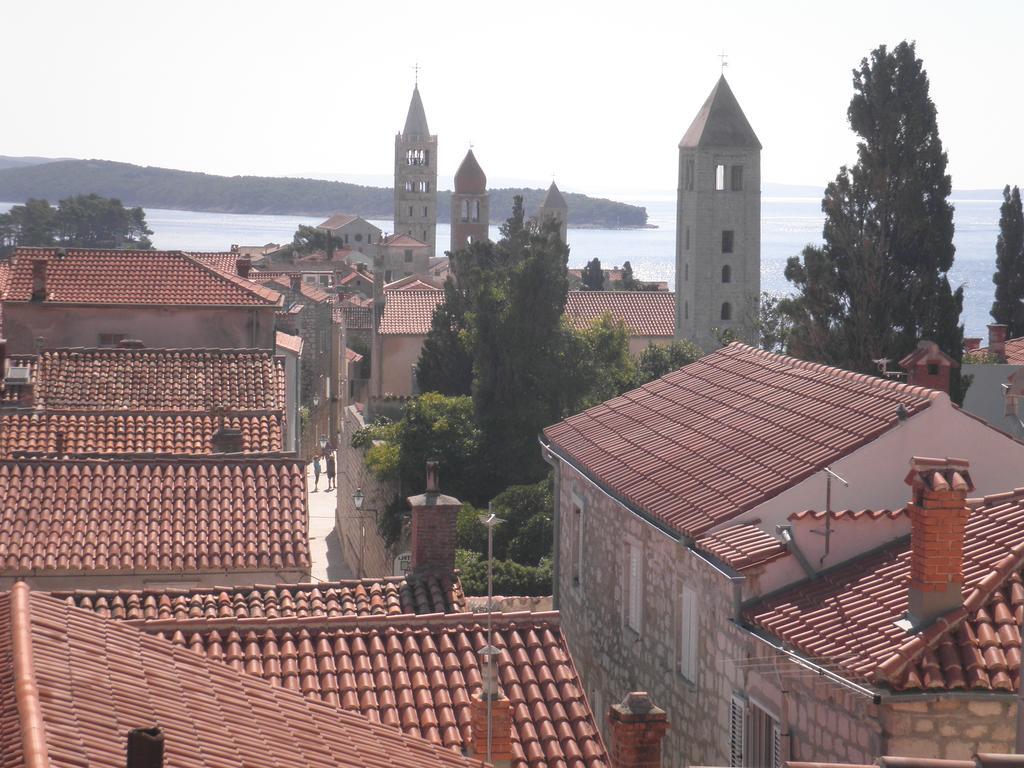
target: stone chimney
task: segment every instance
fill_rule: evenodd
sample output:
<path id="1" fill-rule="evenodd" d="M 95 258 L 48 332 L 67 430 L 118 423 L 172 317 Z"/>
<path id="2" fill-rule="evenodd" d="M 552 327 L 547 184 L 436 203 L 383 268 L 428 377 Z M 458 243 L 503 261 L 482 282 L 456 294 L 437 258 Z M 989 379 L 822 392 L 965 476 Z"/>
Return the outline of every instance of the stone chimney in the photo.
<path id="1" fill-rule="evenodd" d="M 300 293 L 302 284 L 302 273 L 293 273 L 289 275 L 290 279 L 290 286 L 292 291 L 296 293 Z"/>
<path id="2" fill-rule="evenodd" d="M 630 692 L 621 703 L 611 706 L 607 717 L 611 728 L 611 763 L 614 768 L 660 768 L 662 764 L 662 741 L 668 729 L 667 713 L 654 705 L 647 692 Z"/>
<path id="3" fill-rule="evenodd" d="M 413 571 L 429 571 L 450 575 L 455 566 L 456 532 L 457 515 L 462 503 L 458 500 L 440 493 L 438 481 L 438 462 L 430 459 L 427 463 L 427 481 L 425 493 L 407 499 L 412 511 L 411 548 L 411 564 Z"/>
<path id="4" fill-rule="evenodd" d="M 913 500 L 908 506 L 911 522 L 911 569 L 908 600 L 908 619 L 915 628 L 919 628 L 964 604 L 962 594 L 965 526 L 971 512 L 966 503 L 967 494 L 974 489 L 969 473 L 969 462 L 963 459 L 914 457 L 911 461 L 911 469 L 905 480 L 912 488 Z"/>
<path id="5" fill-rule="evenodd" d="M 922 339 L 915 350 L 900 360 L 899 365 L 907 374 L 907 383 L 915 386 L 919 386 L 942 391 L 949 395 L 952 369 L 959 367 L 959 363 L 941 350 L 935 342 Z"/>
<path id="6" fill-rule="evenodd" d="M 40 259 L 32 260 L 32 285 L 31 300 L 36 302 L 41 301 L 45 301 L 47 293 L 47 264 L 46 260 Z"/>
<path id="7" fill-rule="evenodd" d="M 222 425 L 213 433 L 212 440 L 213 453 L 242 453 L 244 450 L 243 432 L 239 429 L 227 427 Z"/>
<path id="8" fill-rule="evenodd" d="M 969 353 L 975 352 L 980 348 L 982 339 L 979 337 L 964 337 L 964 352 Z"/>
<path id="9" fill-rule="evenodd" d="M 240 278 L 248 279 L 252 265 L 251 259 L 248 257 L 238 257 L 235 263 L 236 273 Z"/>
<path id="10" fill-rule="evenodd" d="M 989 354 L 996 358 L 1000 362 L 1005 362 L 1005 346 L 1007 334 L 1007 326 L 1004 324 L 991 324 L 987 326 L 988 330 L 988 348 Z"/>
<path id="11" fill-rule="evenodd" d="M 470 708 L 472 739 L 470 756 L 484 761 L 488 760 L 488 704 L 490 704 L 490 723 L 491 727 L 490 750 L 490 764 L 497 768 L 510 768 L 514 758 L 512 734 L 513 720 L 511 702 L 504 694 L 498 681 L 497 655 L 487 655 L 489 650 L 498 651 L 484 647 L 480 655 L 481 675 L 483 686 L 480 692 L 471 696 Z"/>

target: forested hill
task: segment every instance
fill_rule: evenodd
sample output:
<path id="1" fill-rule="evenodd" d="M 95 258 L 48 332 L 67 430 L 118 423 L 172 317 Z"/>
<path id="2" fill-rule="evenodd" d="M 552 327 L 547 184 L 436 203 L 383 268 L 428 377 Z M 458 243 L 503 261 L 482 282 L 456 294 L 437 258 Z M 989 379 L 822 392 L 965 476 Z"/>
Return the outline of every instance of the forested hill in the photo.
<path id="1" fill-rule="evenodd" d="M 54 202 L 75 195 L 93 193 L 120 200 L 127 206 L 232 213 L 325 216 L 340 212 L 355 213 L 367 218 L 388 219 L 393 216 L 393 193 L 390 188 L 363 186 L 342 182 L 294 178 L 245 176 L 229 177 L 98 160 L 62 160 L 0 169 L 0 201 L 23 202 L 30 198 L 42 198 Z M 643 207 L 572 193 L 563 193 L 569 207 L 569 222 L 571 226 L 613 228 L 646 226 L 648 213 Z M 526 212 L 533 214 L 539 206 L 546 191 L 539 189 L 491 189 L 490 210 L 493 223 L 501 222 L 510 215 L 513 195 L 523 194 Z M 439 221 L 448 222 L 450 210 L 450 192 L 440 192 L 438 196 Z"/>

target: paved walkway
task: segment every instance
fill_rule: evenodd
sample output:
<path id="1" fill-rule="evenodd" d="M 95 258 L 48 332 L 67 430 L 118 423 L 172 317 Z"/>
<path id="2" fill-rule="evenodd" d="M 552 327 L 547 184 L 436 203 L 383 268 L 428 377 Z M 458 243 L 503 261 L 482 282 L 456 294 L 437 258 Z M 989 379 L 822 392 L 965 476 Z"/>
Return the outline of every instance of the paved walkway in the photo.
<path id="1" fill-rule="evenodd" d="M 318 491 L 313 490 L 314 482 L 311 464 L 307 464 L 307 477 L 309 492 L 309 547 L 312 564 L 311 573 L 313 581 L 332 581 L 353 577 L 352 572 L 343 561 L 340 542 L 336 532 L 336 490 L 326 491 L 327 482 L 325 474 L 321 474 Z"/>

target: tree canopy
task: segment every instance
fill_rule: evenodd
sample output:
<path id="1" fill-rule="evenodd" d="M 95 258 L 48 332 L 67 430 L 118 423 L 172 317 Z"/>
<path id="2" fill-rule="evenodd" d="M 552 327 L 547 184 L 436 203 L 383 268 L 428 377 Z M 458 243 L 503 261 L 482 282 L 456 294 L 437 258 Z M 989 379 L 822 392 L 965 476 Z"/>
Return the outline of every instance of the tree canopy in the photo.
<path id="1" fill-rule="evenodd" d="M 91 194 L 61 199 L 56 209 L 46 200 L 30 199 L 23 205 L 18 205 L 0 216 L 0 251 L 6 251 L 19 246 L 56 246 L 113 249 L 150 249 L 152 245 L 148 236 L 154 234 L 148 229 L 143 208 L 125 208 L 120 201 Z"/>
<path id="2" fill-rule="evenodd" d="M 581 274 L 582 290 L 601 291 L 605 289 L 605 282 L 604 273 L 599 258 L 595 257 L 584 266 Z"/>
<path id="3" fill-rule="evenodd" d="M 995 299 L 990 312 L 994 322 L 1007 325 L 1008 339 L 1024 335 L 1024 214 L 1019 188 L 1006 186 L 1003 192 L 1004 200 L 1000 210 L 999 233 L 996 245 L 996 270 L 993 276 L 995 287 Z"/>
<path id="4" fill-rule="evenodd" d="M 787 343 L 790 353 L 867 373 L 877 373 L 876 358 L 898 359 L 913 349 L 921 338 L 933 340 L 947 353 L 959 360 L 962 355 L 963 328 L 959 323 L 964 289 L 952 289 L 947 276 L 954 260 L 952 205 L 947 201 L 952 188 L 926 73 L 912 43 L 902 42 L 891 50 L 881 45 L 852 72 L 854 93 L 848 111 L 849 123 L 858 139 L 856 164 L 842 168 L 826 189 L 822 205 L 825 216 L 823 247 L 807 246 L 801 257 L 790 257 L 784 274 L 797 287 L 798 295 L 781 303 L 792 321 Z"/>

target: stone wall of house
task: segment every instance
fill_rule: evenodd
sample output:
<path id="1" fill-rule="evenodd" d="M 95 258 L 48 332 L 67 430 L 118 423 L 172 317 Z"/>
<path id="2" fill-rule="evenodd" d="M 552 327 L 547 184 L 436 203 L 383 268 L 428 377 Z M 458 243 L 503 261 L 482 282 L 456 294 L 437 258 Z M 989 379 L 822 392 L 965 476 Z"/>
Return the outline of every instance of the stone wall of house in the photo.
<path id="1" fill-rule="evenodd" d="M 341 543 L 343 560 L 354 575 L 359 573 L 360 550 L 362 554 L 362 576 L 384 576 L 392 574 L 395 554 L 386 547 L 369 510 L 382 510 L 394 497 L 397 492 L 395 485 L 380 480 L 369 471 L 364 463 L 365 449 L 352 447 L 351 442 L 352 435 L 365 424 L 355 405 L 345 409 L 343 417 L 342 440 L 337 454 L 338 458 L 336 528 Z M 357 488 L 361 488 L 365 498 L 362 517 L 357 516 L 351 497 Z"/>
<path id="2" fill-rule="evenodd" d="M 884 731 L 884 754 L 967 760 L 975 753 L 1013 753 L 1015 749 L 1016 703 L 1008 696 L 998 697 L 982 695 L 976 698 L 947 697 L 916 700 L 887 700 L 881 706 L 881 720 Z"/>

